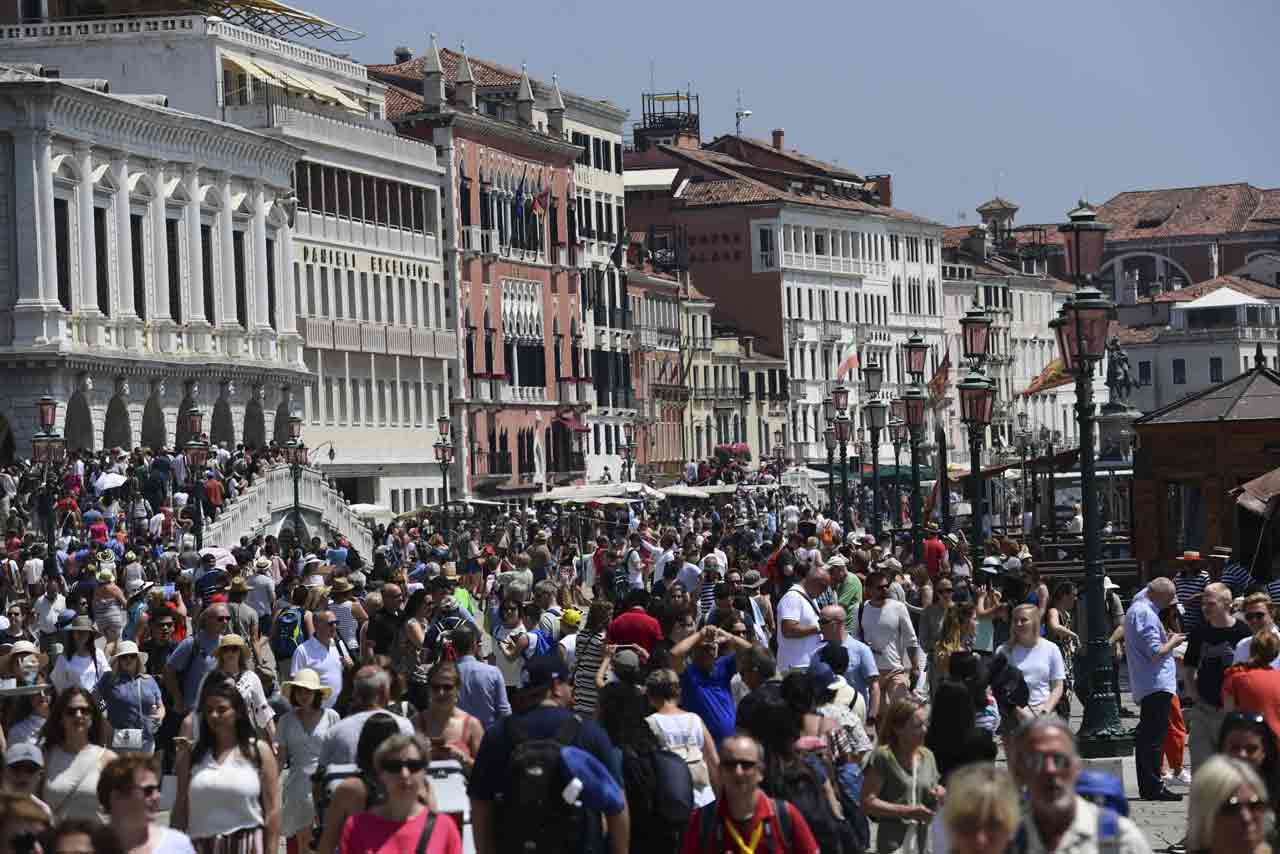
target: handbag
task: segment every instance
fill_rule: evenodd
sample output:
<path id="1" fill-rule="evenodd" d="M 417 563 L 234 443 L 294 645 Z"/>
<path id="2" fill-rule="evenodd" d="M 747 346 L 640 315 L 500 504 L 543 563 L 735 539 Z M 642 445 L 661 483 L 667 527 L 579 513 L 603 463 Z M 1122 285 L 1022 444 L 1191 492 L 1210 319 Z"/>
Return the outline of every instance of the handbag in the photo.
<path id="1" fill-rule="evenodd" d="M 139 728 L 113 729 L 112 740 L 112 749 L 123 751 L 141 751 L 143 744 L 143 730 Z M 140 718 L 145 718 L 142 701 L 141 681 L 144 675 L 140 674 L 133 679 L 137 689 L 138 708 Z"/>

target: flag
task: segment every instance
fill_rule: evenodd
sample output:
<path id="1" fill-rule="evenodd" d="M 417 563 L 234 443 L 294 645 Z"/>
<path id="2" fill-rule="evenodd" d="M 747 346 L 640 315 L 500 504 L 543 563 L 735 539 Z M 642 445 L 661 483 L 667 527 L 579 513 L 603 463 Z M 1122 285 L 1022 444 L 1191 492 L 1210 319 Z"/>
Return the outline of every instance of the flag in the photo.
<path id="1" fill-rule="evenodd" d="M 851 375 L 859 368 L 859 360 L 856 342 L 851 342 L 846 345 L 840 362 L 837 368 L 836 375 L 837 380 L 844 379 L 847 375 Z"/>
<path id="2" fill-rule="evenodd" d="M 624 237 L 620 232 L 617 241 L 610 255 L 610 260 L 615 268 L 621 270 L 626 250 L 624 243 Z"/>
<path id="3" fill-rule="evenodd" d="M 523 215 L 526 198 L 525 195 L 525 186 L 528 166 L 526 163 L 524 170 L 515 198 L 516 210 Z"/>
<path id="4" fill-rule="evenodd" d="M 1061 357 L 1054 357 L 1026 389 L 1021 392 L 1021 396 L 1026 397 L 1074 382 L 1074 377 L 1065 370 L 1065 363 Z"/>
<path id="5" fill-rule="evenodd" d="M 951 365 L 949 350 L 945 354 L 943 359 L 928 385 L 931 408 L 938 408 L 946 398 L 946 389 L 948 384 Z"/>
<path id="6" fill-rule="evenodd" d="M 548 187 L 538 194 L 534 196 L 532 204 L 534 213 L 538 215 L 543 215 L 549 206 L 549 202 L 550 188 Z"/>

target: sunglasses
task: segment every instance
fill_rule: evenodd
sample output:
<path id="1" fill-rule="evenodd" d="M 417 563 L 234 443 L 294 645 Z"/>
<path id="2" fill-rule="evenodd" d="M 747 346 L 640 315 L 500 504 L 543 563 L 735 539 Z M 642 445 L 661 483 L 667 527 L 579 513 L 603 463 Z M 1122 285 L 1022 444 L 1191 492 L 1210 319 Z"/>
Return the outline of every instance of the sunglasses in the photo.
<path id="1" fill-rule="evenodd" d="M 1238 796 L 1232 796 L 1218 809 L 1218 815 L 1228 817 L 1239 817 L 1247 810 L 1256 816 L 1269 809 L 1269 805 L 1264 799 L 1256 797 L 1250 800 L 1242 801 Z"/>
<path id="2" fill-rule="evenodd" d="M 73 716 L 82 716 L 87 717 L 91 716 L 92 712 L 90 708 L 86 706 L 77 706 L 73 707 L 69 706 L 65 710 L 66 714 Z"/>
<path id="3" fill-rule="evenodd" d="M 397 775 L 407 769 L 412 773 L 417 773 L 422 771 L 427 767 L 428 761 L 421 759 L 413 760 L 386 760 L 381 763 L 381 770 L 386 773 Z"/>
<path id="4" fill-rule="evenodd" d="M 24 775 L 34 775 L 42 771 L 41 767 L 32 763 L 22 762 L 7 766 L 9 772 Z"/>
<path id="5" fill-rule="evenodd" d="M 1032 773 L 1051 772 L 1071 768 L 1072 758 L 1063 752 L 1046 752 L 1044 753 L 1030 753 L 1024 756 L 1022 762 L 1025 769 Z"/>
<path id="6" fill-rule="evenodd" d="M 171 631 L 175 628 L 173 623 L 159 623 L 154 627 L 158 630 L 163 631 Z"/>
<path id="7" fill-rule="evenodd" d="M 327 625 L 331 627 L 336 627 L 340 624 L 335 620 L 333 621 L 329 621 L 328 620 Z"/>
<path id="8" fill-rule="evenodd" d="M 219 616 L 213 617 L 217 622 L 224 623 L 229 623 L 232 617 L 228 616 Z"/>
<path id="9" fill-rule="evenodd" d="M 731 759 L 721 758 L 721 766 L 733 770 L 751 771 L 758 767 L 760 763 L 755 760 L 737 759 Z"/>
<path id="10" fill-rule="evenodd" d="M 820 624 L 829 625 L 836 625 L 844 621 L 840 618 L 836 618 L 823 618 L 819 620 Z"/>
<path id="11" fill-rule="evenodd" d="M 1250 622 L 1263 619 L 1267 616 L 1267 612 L 1246 612 L 1244 615 L 1245 619 Z"/>

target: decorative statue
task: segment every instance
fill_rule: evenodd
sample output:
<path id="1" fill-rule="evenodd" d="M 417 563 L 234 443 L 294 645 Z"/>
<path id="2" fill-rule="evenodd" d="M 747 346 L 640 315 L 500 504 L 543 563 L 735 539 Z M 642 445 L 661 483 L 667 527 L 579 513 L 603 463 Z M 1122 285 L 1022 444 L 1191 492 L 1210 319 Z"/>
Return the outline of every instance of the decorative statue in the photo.
<path id="1" fill-rule="evenodd" d="M 1112 336 L 1107 345 L 1108 359 L 1107 377 L 1106 384 L 1110 392 L 1110 397 L 1113 402 L 1121 401 L 1128 397 L 1136 385 L 1132 376 L 1128 356 L 1121 348 L 1118 337 Z"/>

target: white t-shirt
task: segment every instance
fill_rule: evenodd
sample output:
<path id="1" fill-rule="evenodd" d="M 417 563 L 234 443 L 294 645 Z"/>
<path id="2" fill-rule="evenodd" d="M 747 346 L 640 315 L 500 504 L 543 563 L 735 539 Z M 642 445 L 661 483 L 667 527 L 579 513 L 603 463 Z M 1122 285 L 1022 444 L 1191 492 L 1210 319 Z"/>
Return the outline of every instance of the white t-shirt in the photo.
<path id="1" fill-rule="evenodd" d="M 337 646 L 331 643 L 327 647 L 313 636 L 299 646 L 293 655 L 291 673 L 296 673 L 305 668 L 311 668 L 319 675 L 321 684 L 333 690 L 323 702 L 324 708 L 333 708 L 342 689 L 343 677 L 342 661 Z"/>
<path id="2" fill-rule="evenodd" d="M 152 854 L 195 854 L 195 850 L 188 836 L 180 831 L 167 827 L 157 826 L 152 827 L 151 831 L 152 835 L 158 837 L 151 849 Z"/>
<path id="3" fill-rule="evenodd" d="M 799 638 L 787 638 L 780 627 L 785 620 L 793 621 L 802 627 L 817 627 L 819 622 L 817 610 L 811 598 L 796 584 L 781 597 L 777 607 L 778 645 L 777 666 L 779 672 L 783 673 L 796 668 L 806 668 L 813 654 L 822 642 L 820 634 L 816 633 Z"/>
<path id="4" fill-rule="evenodd" d="M 1042 705 L 1051 692 L 1051 682 L 1065 680 L 1065 665 L 1059 646 L 1043 638 L 1038 638 L 1033 648 L 1010 642 L 1002 647 L 1006 652 L 1009 661 L 1021 671 L 1029 690 L 1029 698 L 1028 705 L 1033 707 Z"/>
<path id="5" fill-rule="evenodd" d="M 24 563 L 23 572 L 27 585 L 33 585 L 39 582 L 43 579 L 43 574 L 44 564 L 43 559 L 34 557 L 29 559 Z"/>
<path id="6" fill-rule="evenodd" d="M 909 668 L 910 662 L 907 657 L 909 651 L 919 646 L 907 607 L 902 602 L 887 597 L 882 607 L 866 602 L 863 606 L 858 632 L 861 638 L 872 650 L 878 670 L 882 675 Z"/>
<path id="7" fill-rule="evenodd" d="M 1241 664 L 1246 662 L 1251 658 L 1250 650 L 1250 646 L 1253 636 L 1242 638 L 1236 645 L 1233 658 L 1233 664 Z M 1272 669 L 1280 669 L 1280 656 L 1277 656 L 1270 664 Z M 1273 633 L 1280 634 L 1280 627 L 1273 625 L 1272 628 Z"/>

